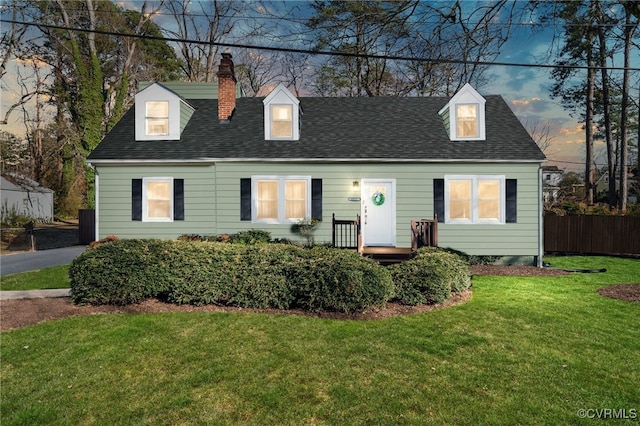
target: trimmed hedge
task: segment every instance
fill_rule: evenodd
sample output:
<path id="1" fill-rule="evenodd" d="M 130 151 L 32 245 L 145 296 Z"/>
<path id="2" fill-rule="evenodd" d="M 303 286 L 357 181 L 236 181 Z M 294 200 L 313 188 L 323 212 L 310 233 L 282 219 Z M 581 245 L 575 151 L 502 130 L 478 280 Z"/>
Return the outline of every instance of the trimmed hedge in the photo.
<path id="1" fill-rule="evenodd" d="M 296 291 L 296 306 L 306 310 L 317 312 L 322 311 L 354 312 L 361 311 L 363 306 L 368 307 L 385 304 L 394 294 L 394 285 L 389 272 L 374 261 L 363 257 L 354 252 L 332 248 L 317 247 L 306 251 L 307 256 L 297 263 L 289 265 L 287 274 Z"/>
<path id="2" fill-rule="evenodd" d="M 306 250 L 292 245 L 272 244 L 243 245 L 211 242 L 158 240 L 117 240 L 88 250 L 73 261 L 70 268 L 71 298 L 75 304 L 110 304 L 125 305 L 156 296 L 173 303 L 198 305 L 217 304 L 256 308 L 274 308 L 283 309 L 299 307 L 312 310 L 329 310 L 350 313 L 385 304 L 394 290 L 389 273 L 370 260 L 361 257 L 355 253 L 332 249 Z"/>
<path id="3" fill-rule="evenodd" d="M 468 262 L 459 255 L 438 249 L 425 247 L 418 250 L 411 260 L 395 265 L 390 268 L 395 285 L 396 293 L 395 299 L 400 303 L 408 305 L 442 303 L 451 297 L 452 293 L 459 293 L 471 287 L 471 277 Z"/>
<path id="4" fill-rule="evenodd" d="M 88 250 L 73 261 L 69 270 L 72 302 L 80 304 L 108 304 L 123 305 L 140 302 L 149 298 L 158 298 L 172 303 L 197 305 L 214 304 L 252 308 L 303 309 L 311 311 L 334 311 L 348 313 L 363 311 L 374 306 L 381 306 L 391 299 L 407 305 L 440 303 L 450 298 L 451 294 L 466 290 L 471 284 L 468 263 L 460 256 L 446 251 L 427 248 L 420 249 L 411 260 L 385 269 L 372 260 L 350 251 L 323 247 L 306 249 L 287 244 L 262 244 L 255 233 L 243 238 L 246 244 L 232 244 L 184 239 L 176 241 L 152 239 L 109 240 Z"/>

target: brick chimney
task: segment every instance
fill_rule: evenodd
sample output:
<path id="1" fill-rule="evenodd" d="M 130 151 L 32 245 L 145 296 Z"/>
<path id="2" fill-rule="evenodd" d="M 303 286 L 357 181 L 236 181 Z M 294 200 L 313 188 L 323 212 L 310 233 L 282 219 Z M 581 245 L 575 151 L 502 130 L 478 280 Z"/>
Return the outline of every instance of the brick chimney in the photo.
<path id="1" fill-rule="evenodd" d="M 225 51 L 222 56 L 217 74 L 218 82 L 218 117 L 220 121 L 225 123 L 229 121 L 236 107 L 236 79 L 234 70 L 234 66 L 231 53 Z"/>

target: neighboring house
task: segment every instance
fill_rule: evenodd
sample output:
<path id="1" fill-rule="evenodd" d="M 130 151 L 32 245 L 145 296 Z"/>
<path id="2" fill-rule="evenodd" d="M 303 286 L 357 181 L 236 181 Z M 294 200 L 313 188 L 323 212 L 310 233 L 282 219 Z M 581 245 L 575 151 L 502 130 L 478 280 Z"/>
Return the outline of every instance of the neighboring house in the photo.
<path id="1" fill-rule="evenodd" d="M 563 178 L 564 171 L 555 166 L 545 166 L 542 168 L 543 190 L 543 197 L 545 202 L 549 202 L 558 199 L 560 191 L 560 187 L 559 185 Z"/>
<path id="2" fill-rule="evenodd" d="M 16 215 L 23 216 L 42 222 L 50 222 L 54 219 L 53 191 L 24 176 L 11 173 L 1 175 L 1 202 L 0 206 L 3 219 L 4 218 Z"/>
<path id="3" fill-rule="evenodd" d="M 152 84 L 137 94 L 135 104 L 87 158 L 96 171 L 96 238 L 114 235 L 124 238 L 152 237 L 175 238 L 183 234 L 215 235 L 257 228 L 271 232 L 273 237 L 296 238 L 291 225 L 312 217 L 321 221 L 313 236 L 317 243 L 332 242 L 332 218 L 353 219 L 360 214 L 363 246 L 411 247 L 410 220 L 438 218 L 439 245 L 475 255 L 501 255 L 512 261 L 541 262 L 541 165 L 545 157 L 500 95 L 483 97 L 467 84 L 452 98 L 403 98 L 389 97 L 333 98 L 296 97 L 281 84 L 265 98 L 238 98 L 231 54 L 224 53 L 220 66 L 217 90 L 187 98 L 181 95 L 179 84 L 170 89 L 161 84 Z"/>
<path id="4" fill-rule="evenodd" d="M 600 177 L 596 180 L 595 185 L 596 194 L 603 194 L 605 197 L 608 193 L 609 189 L 609 176 L 607 170 L 602 170 Z M 617 198 L 620 198 L 621 179 L 616 175 L 615 183 L 615 187 L 617 194 Z M 632 194 L 627 194 L 627 203 L 637 203 L 637 197 Z M 628 173 L 628 182 L 632 182 L 634 180 L 634 176 L 632 171 L 629 166 Z"/>

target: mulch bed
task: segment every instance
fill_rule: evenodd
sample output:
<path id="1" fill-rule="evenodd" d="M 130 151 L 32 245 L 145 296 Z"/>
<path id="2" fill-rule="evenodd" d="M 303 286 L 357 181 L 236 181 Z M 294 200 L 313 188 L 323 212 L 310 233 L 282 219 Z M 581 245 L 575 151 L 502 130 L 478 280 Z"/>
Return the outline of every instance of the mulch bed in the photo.
<path id="1" fill-rule="evenodd" d="M 599 289 L 598 292 L 601 296 L 617 299 L 634 302 L 640 302 L 640 283 L 633 283 L 629 284 L 620 284 L 607 286 Z"/>
<path id="2" fill-rule="evenodd" d="M 104 305 L 100 306 L 78 306 L 71 303 L 69 298 L 51 298 L 10 300 L 0 301 L 0 330 L 14 329 L 38 323 L 76 315 L 84 315 L 118 313 L 132 314 L 172 312 L 245 312 L 277 314 L 290 314 L 349 320 L 375 320 L 389 317 L 426 312 L 447 307 L 468 301 L 471 297 L 473 291 L 469 290 L 463 293 L 455 295 L 443 304 L 431 305 L 407 306 L 389 302 L 384 308 L 375 308 L 362 313 L 353 314 L 327 313 L 314 313 L 298 310 L 278 310 L 272 309 L 262 310 L 217 306 L 198 306 L 168 304 L 154 299 L 127 306 Z M 530 276 L 554 276 L 571 274 L 568 272 L 551 268 L 539 268 L 531 266 L 472 265 L 471 272 L 475 275 Z M 621 284 L 604 287 L 598 291 L 601 295 L 634 302 L 640 302 L 640 284 Z"/>

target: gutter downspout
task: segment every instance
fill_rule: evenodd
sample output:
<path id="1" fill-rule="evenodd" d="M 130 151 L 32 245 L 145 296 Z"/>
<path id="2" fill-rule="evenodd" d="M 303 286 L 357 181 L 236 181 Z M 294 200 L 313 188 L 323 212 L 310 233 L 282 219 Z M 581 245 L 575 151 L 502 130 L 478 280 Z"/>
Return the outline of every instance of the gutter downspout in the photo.
<path id="1" fill-rule="evenodd" d="M 98 169 L 94 167 L 95 175 L 94 173 L 95 179 L 95 208 L 94 213 L 95 229 L 95 233 L 94 240 L 97 241 L 100 239 L 99 234 L 99 210 L 100 212 L 99 205 L 99 174 Z"/>
<path id="2" fill-rule="evenodd" d="M 542 268 L 543 266 L 544 242 L 543 212 L 543 203 L 542 182 L 543 172 L 541 163 L 538 170 L 538 213 L 539 217 L 538 228 L 538 252 L 537 267 Z"/>

